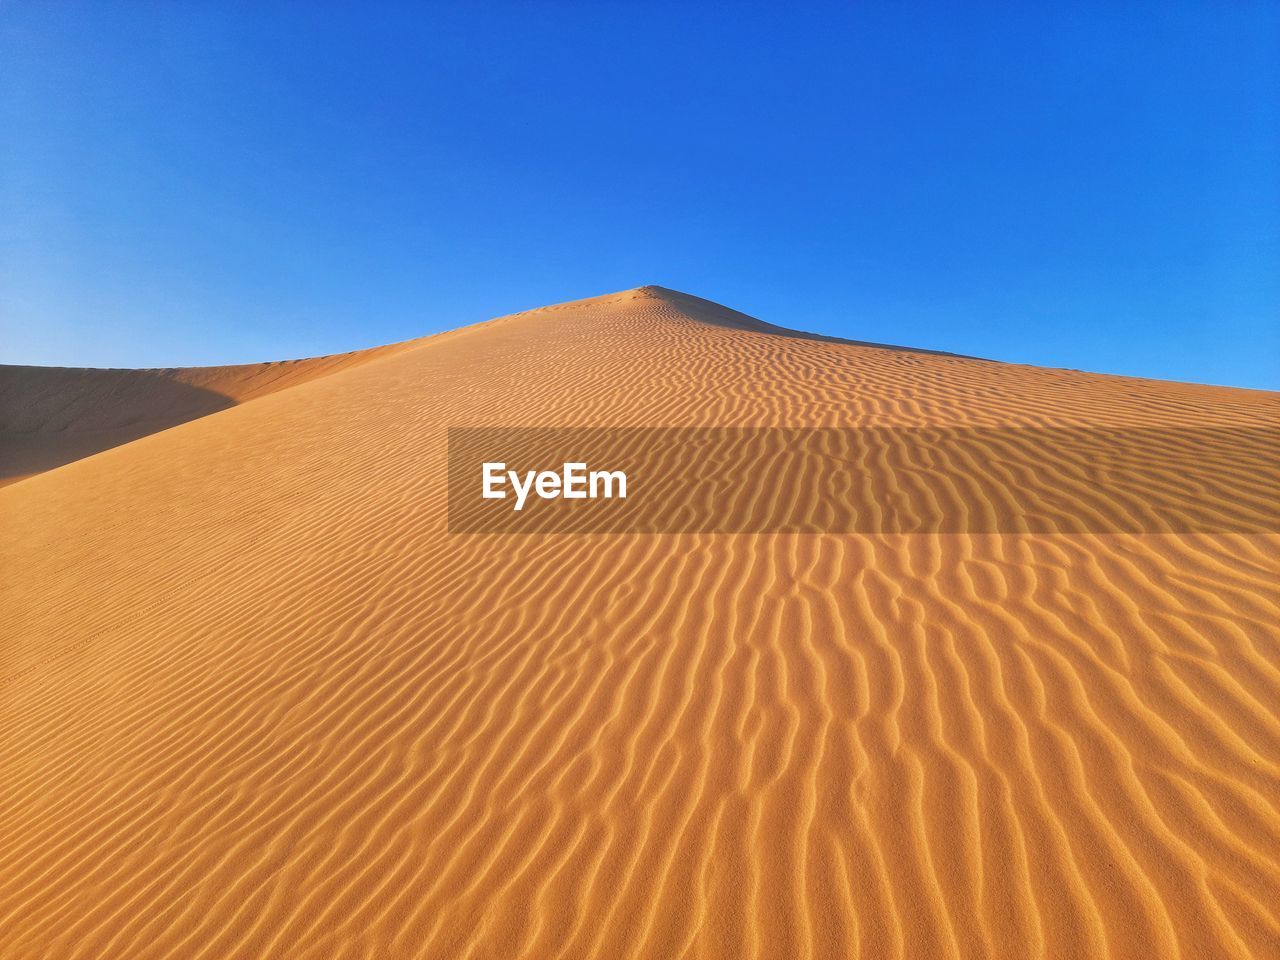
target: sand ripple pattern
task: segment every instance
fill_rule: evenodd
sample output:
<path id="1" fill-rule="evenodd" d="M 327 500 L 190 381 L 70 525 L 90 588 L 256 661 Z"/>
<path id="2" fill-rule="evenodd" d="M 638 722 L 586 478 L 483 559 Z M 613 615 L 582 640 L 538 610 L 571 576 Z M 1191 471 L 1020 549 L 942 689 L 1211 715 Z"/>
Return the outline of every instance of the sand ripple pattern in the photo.
<path id="1" fill-rule="evenodd" d="M 974 426 L 1259 427 L 1280 418 L 1278 395 L 1091 375 L 801 337 L 671 290 L 644 288 L 473 326 L 122 445 L 0 490 L 0 951 L 2 958 L 960 958 L 1274 958 L 1280 955 L 1280 537 L 1265 534 L 449 535 L 445 527 L 447 426 Z"/>

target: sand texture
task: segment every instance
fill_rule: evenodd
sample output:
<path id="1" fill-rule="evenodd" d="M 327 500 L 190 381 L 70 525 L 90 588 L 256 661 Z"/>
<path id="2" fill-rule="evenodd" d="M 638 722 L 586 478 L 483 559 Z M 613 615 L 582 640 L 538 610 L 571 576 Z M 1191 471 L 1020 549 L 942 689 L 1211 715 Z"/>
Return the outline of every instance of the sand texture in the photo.
<path id="1" fill-rule="evenodd" d="M 411 347 L 417 340 L 355 352 L 307 359 L 243 365 L 162 369 L 101 369 L 0 366 L 0 487 L 5 485 L 228 407 Z"/>
<path id="2" fill-rule="evenodd" d="M 446 426 L 867 426 L 1079 424 L 1206 427 L 1276 425 L 1280 395 L 1044 369 L 797 335 L 680 293 L 648 287 L 502 318 L 352 360 L 204 372 L 7 370 L 0 382 L 6 445 L 25 437 L 0 499 L 0 956 L 6 960 L 193 958 L 529 958 L 870 958 L 1280 958 L 1280 535 L 1266 534 L 461 535 L 446 532 Z"/>

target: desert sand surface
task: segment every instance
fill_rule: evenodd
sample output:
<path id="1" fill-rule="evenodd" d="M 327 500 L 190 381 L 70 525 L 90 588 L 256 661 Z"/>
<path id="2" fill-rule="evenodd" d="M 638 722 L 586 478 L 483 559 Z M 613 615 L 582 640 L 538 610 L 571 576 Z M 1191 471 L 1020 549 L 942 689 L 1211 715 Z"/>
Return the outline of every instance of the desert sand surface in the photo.
<path id="1" fill-rule="evenodd" d="M 237 365 L 157 369 L 70 368 L 0 365 L 0 487 L 173 426 L 413 346 L 414 341 L 353 352 L 299 360 Z"/>
<path id="2" fill-rule="evenodd" d="M 646 287 L 492 320 L 351 362 L 202 374 L 10 372 L 0 400 L 34 451 L 0 498 L 0 958 L 761 958 L 1280 958 L 1280 536 L 1269 534 L 450 535 L 446 526 L 446 427 L 455 426 L 1277 425 L 1280 395 L 1047 369 L 806 337 L 669 289 Z M 70 463 L 39 453 L 57 435 L 128 428 L 134 433 Z"/>

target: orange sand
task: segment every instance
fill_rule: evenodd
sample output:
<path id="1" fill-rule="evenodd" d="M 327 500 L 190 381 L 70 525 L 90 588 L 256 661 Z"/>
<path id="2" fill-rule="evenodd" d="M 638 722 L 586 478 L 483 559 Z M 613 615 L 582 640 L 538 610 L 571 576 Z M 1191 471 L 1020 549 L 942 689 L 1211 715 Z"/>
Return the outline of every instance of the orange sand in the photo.
<path id="1" fill-rule="evenodd" d="M 452 536 L 444 531 L 446 425 L 1277 424 L 1280 395 L 1085 374 L 836 342 L 781 331 L 698 299 L 651 287 L 513 316 L 342 362 L 263 367 L 163 372 L 8 371 L 0 393 L 7 431 L 25 436 L 23 474 L 66 460 L 67 435 L 98 432 L 80 459 L 0 489 L 0 957 L 7 958 L 888 958 L 1275 958 L 1280 953 L 1280 537 L 1274 535 Z"/>
<path id="2" fill-rule="evenodd" d="M 299 360 L 243 365 L 162 369 L 100 369 L 0 366 L 0 486 L 240 403 L 417 345 L 419 340 L 356 352 Z"/>

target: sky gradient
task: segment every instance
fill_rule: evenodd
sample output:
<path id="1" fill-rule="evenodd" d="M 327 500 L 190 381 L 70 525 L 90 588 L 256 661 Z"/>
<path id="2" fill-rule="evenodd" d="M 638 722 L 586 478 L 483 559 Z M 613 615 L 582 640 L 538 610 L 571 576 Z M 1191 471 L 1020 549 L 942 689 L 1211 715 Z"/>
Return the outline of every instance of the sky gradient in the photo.
<path id="1" fill-rule="evenodd" d="M 169 366 L 278 359 L 337 352 L 401 340 L 528 308 L 651 283 L 691 292 L 787 327 L 1028 363 L 1280 390 L 1280 4 L 1048 5 L 429 4 L 0 4 L 0 362 L 100 366 Z"/>

